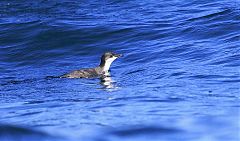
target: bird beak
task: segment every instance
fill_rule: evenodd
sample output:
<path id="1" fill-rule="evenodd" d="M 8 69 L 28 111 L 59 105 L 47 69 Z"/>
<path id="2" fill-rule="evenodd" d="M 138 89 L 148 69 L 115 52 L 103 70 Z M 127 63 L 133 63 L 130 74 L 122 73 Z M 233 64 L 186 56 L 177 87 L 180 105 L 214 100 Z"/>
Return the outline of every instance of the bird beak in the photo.
<path id="1" fill-rule="evenodd" d="M 114 56 L 118 58 L 124 56 L 121 54 L 114 54 Z"/>

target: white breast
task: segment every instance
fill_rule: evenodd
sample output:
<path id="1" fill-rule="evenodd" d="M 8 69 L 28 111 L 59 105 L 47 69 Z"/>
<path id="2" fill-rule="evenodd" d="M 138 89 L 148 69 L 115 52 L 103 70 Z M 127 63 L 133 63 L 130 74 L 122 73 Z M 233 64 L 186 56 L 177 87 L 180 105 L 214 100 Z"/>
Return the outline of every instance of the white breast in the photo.
<path id="1" fill-rule="evenodd" d="M 105 72 L 108 72 L 112 62 L 118 57 L 113 57 L 108 59 L 107 59 L 105 63 L 105 67 L 104 65 L 103 70 Z"/>

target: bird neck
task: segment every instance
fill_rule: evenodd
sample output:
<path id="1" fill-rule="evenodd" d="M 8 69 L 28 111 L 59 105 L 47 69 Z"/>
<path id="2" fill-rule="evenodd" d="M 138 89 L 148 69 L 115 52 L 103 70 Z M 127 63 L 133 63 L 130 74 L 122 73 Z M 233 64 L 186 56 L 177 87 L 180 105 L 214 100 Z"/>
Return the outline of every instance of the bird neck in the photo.
<path id="1" fill-rule="evenodd" d="M 111 58 L 107 60 L 101 60 L 100 67 L 102 68 L 103 72 L 109 72 L 110 67 L 112 63 L 116 58 Z"/>

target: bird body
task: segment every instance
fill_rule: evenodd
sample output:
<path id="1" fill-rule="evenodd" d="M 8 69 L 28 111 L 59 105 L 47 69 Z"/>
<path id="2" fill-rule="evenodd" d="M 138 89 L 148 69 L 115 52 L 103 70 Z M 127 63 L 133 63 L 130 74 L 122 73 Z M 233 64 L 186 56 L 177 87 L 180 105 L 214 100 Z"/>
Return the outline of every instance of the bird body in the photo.
<path id="1" fill-rule="evenodd" d="M 101 58 L 101 62 L 99 66 L 95 68 L 91 68 L 76 70 L 69 73 L 65 74 L 59 77 L 62 78 L 88 78 L 101 77 L 105 77 L 110 75 L 109 70 L 111 65 L 113 61 L 123 55 L 119 54 L 118 54 L 111 52 L 107 52 L 103 54 Z"/>

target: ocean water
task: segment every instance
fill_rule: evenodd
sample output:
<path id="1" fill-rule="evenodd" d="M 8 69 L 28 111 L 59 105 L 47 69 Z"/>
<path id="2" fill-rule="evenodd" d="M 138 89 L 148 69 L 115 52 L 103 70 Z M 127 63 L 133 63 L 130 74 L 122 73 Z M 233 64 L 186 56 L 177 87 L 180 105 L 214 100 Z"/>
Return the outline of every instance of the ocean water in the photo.
<path id="1" fill-rule="evenodd" d="M 157 141 L 161 140 L 178 141 L 235 141 L 240 140 L 240 13 L 240 0 L 136 0 L 128 1 L 124 0 L 84 1 L 62 0 L 58 1 L 38 0 L 31 1 L 23 0 L 0 0 L 0 11 L 0 141 L 7 141 L 103 141 Z M 94 67 L 98 65 L 102 54 L 107 51 L 113 51 L 125 55 L 113 62 L 111 69 L 111 81 L 107 83 L 102 82 L 98 79 L 73 79 L 45 78 L 49 76 L 58 76 L 70 71 L 87 67 Z"/>

